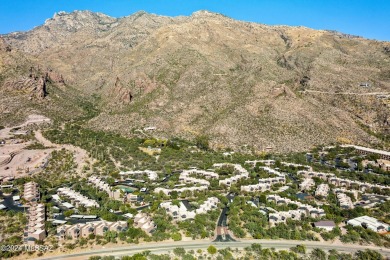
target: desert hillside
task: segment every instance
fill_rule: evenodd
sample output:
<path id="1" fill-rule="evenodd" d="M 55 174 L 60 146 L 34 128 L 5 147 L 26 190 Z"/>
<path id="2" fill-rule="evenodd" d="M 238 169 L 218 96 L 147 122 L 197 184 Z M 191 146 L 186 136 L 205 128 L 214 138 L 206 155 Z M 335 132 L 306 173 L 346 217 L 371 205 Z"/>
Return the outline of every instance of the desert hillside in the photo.
<path id="1" fill-rule="evenodd" d="M 165 137 L 176 136 L 191 138 L 197 135 L 208 135 L 214 147 L 228 147 L 239 148 L 249 144 L 259 151 L 271 146 L 275 151 L 299 151 L 320 144 L 327 144 L 339 141 L 367 145 L 388 145 L 383 141 L 390 133 L 390 110 L 388 101 L 390 93 L 390 43 L 375 41 L 336 32 L 315 30 L 303 27 L 271 26 L 234 20 L 222 15 L 203 11 L 197 12 L 187 17 L 166 17 L 140 12 L 121 18 L 114 18 L 103 14 L 86 11 L 76 11 L 71 13 L 60 12 L 40 26 L 30 31 L 13 33 L 1 36 L 0 57 L 0 82 L 1 90 L 0 125 L 5 125 L 15 113 L 21 118 L 31 111 L 39 111 L 58 120 L 69 120 L 82 115 L 86 108 L 93 106 L 95 110 L 93 116 L 85 123 L 85 127 L 118 132 L 125 135 L 132 135 L 136 129 L 154 125 L 157 129 L 154 134 Z M 47 84 L 42 91 L 43 81 Z"/>

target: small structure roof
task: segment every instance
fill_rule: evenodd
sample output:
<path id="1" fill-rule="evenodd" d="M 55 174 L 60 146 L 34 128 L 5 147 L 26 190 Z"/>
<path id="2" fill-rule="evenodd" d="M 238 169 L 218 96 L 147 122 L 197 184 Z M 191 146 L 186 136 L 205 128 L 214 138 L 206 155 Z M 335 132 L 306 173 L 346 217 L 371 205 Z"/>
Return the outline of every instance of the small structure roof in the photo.
<path id="1" fill-rule="evenodd" d="M 60 201 L 61 200 L 59 196 L 57 194 L 53 194 L 55 195 L 52 195 L 52 199 L 57 200 L 55 201 Z"/>
<path id="2" fill-rule="evenodd" d="M 133 218 L 134 216 L 134 215 L 130 213 L 127 213 L 123 215 L 124 217 L 129 218 Z"/>
<path id="3" fill-rule="evenodd" d="M 52 223 L 56 225 L 60 225 L 65 224 L 68 222 L 64 220 L 54 220 Z"/>
<path id="4" fill-rule="evenodd" d="M 71 215 L 70 218 L 74 218 L 81 219 L 85 216 L 81 215 L 78 215 L 74 214 L 75 215 Z"/>
<path id="5" fill-rule="evenodd" d="M 71 204 L 67 202 L 65 202 L 61 204 L 63 205 L 63 206 L 69 209 L 71 209 L 75 207 Z"/>
<path id="6" fill-rule="evenodd" d="M 324 220 L 326 221 L 319 221 L 314 223 L 315 227 L 335 227 L 336 225 L 334 221 Z"/>
<path id="7" fill-rule="evenodd" d="M 83 219 L 97 219 L 98 217 L 99 216 L 93 215 L 83 215 Z"/>

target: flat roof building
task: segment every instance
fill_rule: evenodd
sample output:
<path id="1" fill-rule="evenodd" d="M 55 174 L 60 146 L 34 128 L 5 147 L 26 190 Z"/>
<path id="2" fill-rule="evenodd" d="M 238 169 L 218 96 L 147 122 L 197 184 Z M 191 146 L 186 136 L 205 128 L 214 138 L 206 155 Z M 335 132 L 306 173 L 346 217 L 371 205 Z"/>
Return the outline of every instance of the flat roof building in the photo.
<path id="1" fill-rule="evenodd" d="M 219 185 L 223 185 L 222 184 L 230 187 L 232 184 L 236 183 L 241 179 L 245 179 L 249 177 L 249 175 L 248 171 L 239 164 L 221 163 L 217 164 L 215 164 L 212 166 L 219 168 L 225 166 L 233 166 L 234 168 L 234 172 L 237 174 L 233 176 L 225 179 L 223 180 L 219 180 Z"/>
<path id="2" fill-rule="evenodd" d="M 38 184 L 34 182 L 29 182 L 24 184 L 24 191 L 23 195 L 24 199 L 28 202 L 34 202 L 39 200 L 40 196 L 39 190 L 38 188 Z"/>
<path id="3" fill-rule="evenodd" d="M 217 208 L 219 202 L 218 198 L 214 197 L 209 197 L 204 203 L 200 205 L 198 209 L 192 211 L 187 208 L 184 204 L 183 202 L 180 202 L 179 206 L 171 204 L 173 203 L 171 202 L 165 202 L 160 204 L 160 207 L 165 209 L 169 215 L 171 215 L 175 220 L 180 221 L 186 220 L 189 219 L 193 219 L 198 214 L 202 214 L 206 213 L 211 210 Z"/>
<path id="4" fill-rule="evenodd" d="M 134 218 L 134 225 L 139 228 L 140 228 L 146 232 L 149 233 L 153 232 L 155 230 L 156 226 L 154 222 L 149 215 L 139 212 L 141 213 L 136 214 Z"/>
<path id="5" fill-rule="evenodd" d="M 101 179 L 95 176 L 92 176 L 88 178 L 88 181 L 101 190 L 106 192 L 107 194 L 108 192 L 109 197 L 116 200 L 123 200 L 122 196 L 121 195 L 121 191 L 118 189 L 114 189 L 107 183 Z"/>
<path id="6" fill-rule="evenodd" d="M 320 208 L 316 208 L 310 205 L 302 203 L 298 201 L 294 201 L 288 198 L 284 198 L 278 195 L 267 195 L 267 201 L 273 201 L 277 204 L 293 204 L 297 205 L 297 210 L 283 211 L 279 212 L 275 212 L 269 215 L 269 222 L 272 224 L 276 223 L 285 222 L 289 218 L 296 220 L 299 220 L 301 217 L 303 215 L 307 217 L 309 216 L 313 218 L 320 218 L 326 215 L 324 210 Z"/>
<path id="7" fill-rule="evenodd" d="M 28 210 L 28 218 L 27 229 L 25 233 L 25 240 L 30 244 L 35 244 L 35 241 L 39 240 L 41 241 L 45 239 L 46 238 L 45 221 L 46 214 L 45 209 L 45 205 L 41 204 L 32 203 L 29 209 Z"/>
<path id="8" fill-rule="evenodd" d="M 390 225 L 379 221 L 375 218 L 367 216 L 362 216 L 347 221 L 347 224 L 354 226 L 360 226 L 378 233 L 385 232 L 389 232 L 390 230 Z"/>
<path id="9" fill-rule="evenodd" d="M 351 198 L 344 193 L 339 192 L 335 194 L 338 200 L 339 204 L 342 209 L 353 209 L 354 207 L 353 203 L 352 202 Z"/>
<path id="10" fill-rule="evenodd" d="M 329 232 L 330 231 L 332 231 L 336 226 L 335 222 L 334 221 L 324 220 L 322 221 L 320 221 L 313 223 L 314 227 L 322 229 L 324 229 Z"/>
<path id="11" fill-rule="evenodd" d="M 80 206 L 83 206 L 87 208 L 94 207 L 100 207 L 100 205 L 94 200 L 90 199 L 87 197 L 82 195 L 78 192 L 66 187 L 65 187 L 57 189 L 57 193 L 58 195 L 63 196 L 71 200 L 71 203 L 74 204 L 76 208 Z"/>
<path id="12" fill-rule="evenodd" d="M 301 184 L 299 186 L 301 191 L 307 191 L 312 189 L 315 185 L 315 183 L 313 179 L 311 178 L 305 178 Z"/>
<path id="13" fill-rule="evenodd" d="M 371 154 L 375 154 L 379 155 L 381 159 L 390 160 L 390 152 L 388 151 L 381 150 L 364 147 L 360 146 L 352 145 L 343 145 L 340 147 L 351 147 L 355 149 L 361 154 L 366 154 L 364 155 Z"/>
<path id="14" fill-rule="evenodd" d="M 329 191 L 330 189 L 328 184 L 322 184 L 318 185 L 316 189 L 315 196 L 323 197 L 327 197 L 329 193 Z"/>
<path id="15" fill-rule="evenodd" d="M 256 163 L 260 163 L 263 164 L 267 166 L 270 166 L 275 164 L 275 160 L 255 160 L 253 161 L 245 161 L 245 164 L 250 164 L 254 167 L 258 164 Z"/>
<path id="16" fill-rule="evenodd" d="M 146 170 L 142 171 L 134 171 L 120 172 L 120 175 L 136 175 L 134 176 L 143 175 L 147 175 L 149 179 L 153 181 L 153 180 L 157 180 L 158 176 L 159 175 L 155 172 L 150 170 Z"/>
<path id="17" fill-rule="evenodd" d="M 109 222 L 105 221 L 94 221 L 92 222 L 88 222 L 84 224 L 64 225 L 57 227 L 57 236 L 60 241 L 68 238 L 73 240 L 81 238 L 86 238 L 92 234 L 102 236 L 108 231 L 114 231 L 118 232 L 126 230 L 128 226 L 126 221 Z"/>
<path id="18" fill-rule="evenodd" d="M 75 207 L 73 205 L 67 202 L 63 202 L 62 205 L 63 206 L 67 208 L 68 209 L 72 209 Z"/>

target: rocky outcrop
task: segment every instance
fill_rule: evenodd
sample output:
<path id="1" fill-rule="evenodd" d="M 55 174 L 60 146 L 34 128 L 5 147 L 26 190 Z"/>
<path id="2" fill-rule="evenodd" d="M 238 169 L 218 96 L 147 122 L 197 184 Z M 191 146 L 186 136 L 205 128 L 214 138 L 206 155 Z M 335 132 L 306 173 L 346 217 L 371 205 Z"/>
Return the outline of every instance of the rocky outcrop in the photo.
<path id="1" fill-rule="evenodd" d="M 280 86 L 282 87 L 274 88 L 271 92 L 271 96 L 274 98 L 281 97 L 279 96 L 284 96 L 292 98 L 295 98 L 296 96 L 295 94 L 289 87 L 285 86 Z"/>
<path id="2" fill-rule="evenodd" d="M 304 88 L 308 86 L 310 81 L 310 77 L 306 76 L 304 76 L 300 79 L 299 84 L 302 85 L 300 86 Z"/>
<path id="3" fill-rule="evenodd" d="M 0 39 L 0 51 L 11 52 L 11 50 L 12 50 L 10 45 L 6 43 L 4 39 L 1 36 Z"/>
<path id="4" fill-rule="evenodd" d="M 65 84 L 65 79 L 64 81 L 63 75 L 56 72 L 51 69 L 49 69 L 47 70 L 48 78 L 51 82 L 61 84 Z"/>
<path id="5" fill-rule="evenodd" d="M 383 52 L 390 57 L 390 46 L 384 46 L 383 48 Z"/>
<path id="6" fill-rule="evenodd" d="M 135 80 L 134 81 L 134 88 L 140 93 L 146 94 L 151 92 L 158 87 L 158 84 L 155 79 L 151 79 L 146 75 L 142 73 L 137 75 Z"/>
<path id="7" fill-rule="evenodd" d="M 57 73 L 51 69 L 47 69 L 43 76 L 40 67 L 30 67 L 28 77 L 24 76 L 20 76 L 16 78 L 11 79 L 7 79 L 3 85 L 3 89 L 6 91 L 17 91 L 22 92 L 28 94 L 30 99 L 36 99 L 41 100 L 45 98 L 48 94 L 47 89 L 47 83 L 49 82 L 59 84 L 65 84 L 64 78 L 61 74 Z"/>
<path id="8" fill-rule="evenodd" d="M 133 97 L 133 96 L 130 90 L 125 87 L 124 86 L 120 80 L 119 77 L 117 77 L 115 82 L 113 91 L 111 95 L 114 99 L 122 104 L 128 104 L 132 101 Z"/>
<path id="9" fill-rule="evenodd" d="M 3 88 L 7 91 L 16 91 L 23 92 L 28 94 L 30 98 L 32 98 L 40 100 L 44 99 L 47 95 L 46 84 L 48 80 L 48 76 L 47 74 L 44 76 L 36 77 L 38 76 L 30 77 L 20 77 L 16 79 L 11 80 L 7 80 L 4 84 Z"/>

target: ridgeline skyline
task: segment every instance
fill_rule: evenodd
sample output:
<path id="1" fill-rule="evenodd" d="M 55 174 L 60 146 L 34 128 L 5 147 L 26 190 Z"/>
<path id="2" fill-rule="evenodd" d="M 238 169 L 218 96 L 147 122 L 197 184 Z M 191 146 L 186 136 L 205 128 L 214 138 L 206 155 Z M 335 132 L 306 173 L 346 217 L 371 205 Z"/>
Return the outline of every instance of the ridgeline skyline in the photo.
<path id="1" fill-rule="evenodd" d="M 191 15 L 194 11 L 205 10 L 222 14 L 237 20 L 260 23 L 270 25 L 304 26 L 315 29 L 326 30 L 333 30 L 366 38 L 384 41 L 390 41 L 390 24 L 387 19 L 390 9 L 390 2 L 382 0 L 369 1 L 365 0 L 351 1 L 341 1 L 334 0 L 326 1 L 308 1 L 302 0 L 288 1 L 284 0 L 278 1 L 255 1 L 251 0 L 236 2 L 232 0 L 222 1 L 199 1 L 191 0 L 184 2 L 177 0 L 166 1 L 158 0 L 137 1 L 123 0 L 112 2 L 103 2 L 91 0 L 79 1 L 74 0 L 64 1 L 45 1 L 31 0 L 27 1 L 17 0 L 11 2 L 0 0 L 0 35 L 18 31 L 27 31 L 44 23 L 46 19 L 53 17 L 54 13 L 62 11 L 69 12 L 77 10 L 89 10 L 93 12 L 100 12 L 113 17 L 121 17 L 130 15 L 141 10 L 159 15 L 170 16 Z"/>

